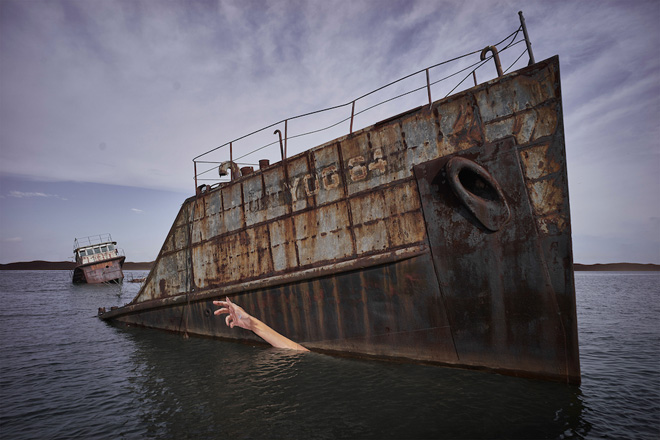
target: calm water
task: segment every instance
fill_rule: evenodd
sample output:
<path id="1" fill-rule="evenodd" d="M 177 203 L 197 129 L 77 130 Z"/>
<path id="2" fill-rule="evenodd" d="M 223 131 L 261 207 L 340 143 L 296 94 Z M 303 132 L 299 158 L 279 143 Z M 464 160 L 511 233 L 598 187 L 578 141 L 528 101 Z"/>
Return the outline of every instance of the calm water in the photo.
<path id="1" fill-rule="evenodd" d="M 98 306 L 122 305 L 134 297 L 139 285 L 125 282 L 123 286 L 73 286 L 66 271 L 1 271 L 0 276 L 0 436 L 4 439 L 37 438 L 222 438 L 397 438 L 660 438 L 660 273 L 576 273 L 583 385 L 576 387 L 445 368 L 356 360 L 193 338 L 146 329 L 126 329 L 109 326 L 95 317 Z"/>

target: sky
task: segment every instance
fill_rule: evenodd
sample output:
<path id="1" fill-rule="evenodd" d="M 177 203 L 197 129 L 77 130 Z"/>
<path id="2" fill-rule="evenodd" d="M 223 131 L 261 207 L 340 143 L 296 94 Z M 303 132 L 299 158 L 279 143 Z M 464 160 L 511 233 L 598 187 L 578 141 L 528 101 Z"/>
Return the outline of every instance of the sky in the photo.
<path id="1" fill-rule="evenodd" d="M 524 13 L 536 61 L 556 55 L 560 58 L 574 261 L 585 264 L 623 262 L 660 263 L 660 1 L 556 1 L 326 0 L 320 1 L 0 0 L 0 263 L 39 260 L 61 261 L 71 259 L 73 238 L 110 232 L 131 261 L 154 261 L 185 198 L 194 195 L 193 157 L 255 130 L 296 115 L 346 103 L 389 82 L 445 60 L 497 43 L 519 27 L 518 10 Z M 423 91 L 356 117 L 354 130 L 424 103 L 427 98 Z M 348 132 L 345 124 L 318 135 L 290 142 L 288 156 Z M 276 139 L 270 129 L 259 139 L 235 143 L 235 155 Z M 525 47 L 520 44 L 501 56 L 506 69 Z M 278 158 L 277 144 L 245 159 Z M 350 114 L 346 107 L 318 118 L 337 122 Z M 493 79 L 496 70 L 488 64 L 478 71 L 479 82 Z M 307 119 L 290 122 L 289 135 L 308 130 Z M 445 96 L 453 88 L 443 82 L 433 87 L 434 100 Z M 431 70 L 432 80 L 444 75 L 440 68 Z M 525 54 L 512 70 L 526 66 Z"/>

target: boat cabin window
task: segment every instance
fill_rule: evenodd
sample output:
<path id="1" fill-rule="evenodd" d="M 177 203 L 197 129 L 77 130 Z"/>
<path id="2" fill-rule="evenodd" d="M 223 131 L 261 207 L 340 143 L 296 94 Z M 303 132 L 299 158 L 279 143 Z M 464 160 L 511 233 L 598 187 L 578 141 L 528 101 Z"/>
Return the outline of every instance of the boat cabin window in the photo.
<path id="1" fill-rule="evenodd" d="M 81 257 L 86 255 L 86 251 L 85 249 L 81 249 L 80 251 L 79 249 L 79 254 Z"/>
<path id="2" fill-rule="evenodd" d="M 108 245 L 108 249 L 111 251 L 113 251 L 115 248 L 113 244 L 109 244 L 111 245 Z"/>
<path id="3" fill-rule="evenodd" d="M 99 253 L 101 252 L 99 248 L 97 247 L 94 248 L 94 253 L 98 254 Z"/>
<path id="4" fill-rule="evenodd" d="M 101 248 L 101 252 L 107 252 L 108 248 L 107 250 L 107 246 L 102 246 Z"/>

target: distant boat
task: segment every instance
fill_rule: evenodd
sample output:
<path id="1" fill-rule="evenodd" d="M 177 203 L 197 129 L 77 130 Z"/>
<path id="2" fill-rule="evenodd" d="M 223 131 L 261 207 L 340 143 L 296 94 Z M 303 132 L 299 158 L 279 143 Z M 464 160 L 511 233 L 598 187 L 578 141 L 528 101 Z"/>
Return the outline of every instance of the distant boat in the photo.
<path id="1" fill-rule="evenodd" d="M 72 282 L 76 284 L 121 283 L 124 277 L 122 270 L 125 258 L 122 250 L 116 247 L 117 243 L 113 241 L 110 234 L 102 234 L 74 239 L 74 254 L 76 265 L 73 271 Z"/>

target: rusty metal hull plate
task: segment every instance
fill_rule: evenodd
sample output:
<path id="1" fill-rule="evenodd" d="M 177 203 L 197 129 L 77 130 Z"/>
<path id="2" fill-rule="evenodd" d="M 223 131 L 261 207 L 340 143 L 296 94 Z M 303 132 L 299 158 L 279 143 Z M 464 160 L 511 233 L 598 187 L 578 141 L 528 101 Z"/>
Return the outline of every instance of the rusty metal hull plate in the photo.
<path id="1" fill-rule="evenodd" d="M 579 381 L 579 370 L 575 370 L 576 360 L 567 349 L 566 339 L 574 336 L 565 331 L 558 303 L 547 268 L 542 241 L 537 231 L 520 164 L 520 156 L 512 137 L 503 141 L 441 158 L 415 167 L 434 264 L 459 358 L 462 363 L 473 365 L 487 364 L 496 369 L 533 371 L 540 377 L 565 377 L 572 382 Z M 503 200 L 499 202 L 508 206 L 508 214 L 496 232 L 481 221 L 452 188 L 447 164 L 456 156 L 475 162 L 482 166 L 502 189 Z M 487 183 L 482 183 L 481 203 L 498 200 L 496 191 L 488 192 Z M 464 170 L 463 185 L 477 185 Z"/>
<path id="2" fill-rule="evenodd" d="M 123 256 L 118 258 L 92 263 L 85 265 L 79 266 L 74 269 L 72 279 L 73 283 L 79 283 L 96 284 L 112 282 L 121 282 L 123 279 L 123 273 L 122 269 L 125 258 Z"/>
<path id="3" fill-rule="evenodd" d="M 313 350 L 370 356 L 408 359 L 456 365 L 458 361 L 449 326 L 438 289 L 430 253 L 394 263 L 246 293 L 229 296 L 277 331 L 288 336 Z M 234 340 L 260 341 L 253 333 L 240 329 L 229 329 L 221 318 L 214 316 L 212 301 L 224 297 L 220 295 L 200 301 L 184 302 L 175 306 L 154 309 L 116 317 L 118 321 L 129 324 Z"/>

